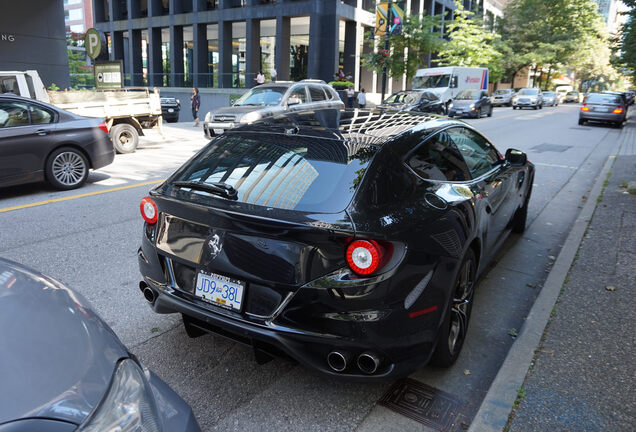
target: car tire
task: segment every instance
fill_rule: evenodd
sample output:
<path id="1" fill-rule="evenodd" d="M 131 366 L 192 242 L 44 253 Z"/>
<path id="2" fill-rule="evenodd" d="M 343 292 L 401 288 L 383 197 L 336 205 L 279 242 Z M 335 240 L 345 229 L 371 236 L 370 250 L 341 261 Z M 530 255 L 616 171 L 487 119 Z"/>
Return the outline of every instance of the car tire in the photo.
<path id="1" fill-rule="evenodd" d="M 47 158 L 45 168 L 45 175 L 46 179 L 50 185 L 59 190 L 69 190 L 81 187 L 85 182 L 88 176 L 89 170 L 89 164 L 87 159 L 83 153 L 79 150 L 71 147 L 61 147 L 52 152 Z"/>
<path id="2" fill-rule="evenodd" d="M 538 106 L 536 105 L 532 108 L 535 110 L 539 109 L 538 108 Z"/>
<path id="3" fill-rule="evenodd" d="M 139 137 L 137 130 L 129 124 L 123 123 L 112 126 L 110 133 L 114 147 L 117 153 L 125 154 L 134 152 L 137 148 Z"/>
<path id="4" fill-rule="evenodd" d="M 493 112 L 493 108 L 491 107 L 487 115 L 488 117 L 492 117 Z"/>
<path id="5" fill-rule="evenodd" d="M 578 122 L 579 125 L 584 125 L 586 121 L 582 119 L 579 119 Z"/>
<path id="6" fill-rule="evenodd" d="M 623 127 L 623 122 L 621 121 L 615 123 L 616 128 L 622 129 Z"/>
<path id="7" fill-rule="evenodd" d="M 469 248 L 460 265 L 454 282 L 453 289 L 444 318 L 438 334 L 437 344 L 430 360 L 430 365 L 441 367 L 449 367 L 455 362 L 461 352 L 468 328 L 473 301 L 475 285 L 475 279 L 477 263 L 473 250 Z"/>
<path id="8" fill-rule="evenodd" d="M 169 123 L 173 123 L 177 122 L 177 119 L 167 119 L 168 124 Z"/>

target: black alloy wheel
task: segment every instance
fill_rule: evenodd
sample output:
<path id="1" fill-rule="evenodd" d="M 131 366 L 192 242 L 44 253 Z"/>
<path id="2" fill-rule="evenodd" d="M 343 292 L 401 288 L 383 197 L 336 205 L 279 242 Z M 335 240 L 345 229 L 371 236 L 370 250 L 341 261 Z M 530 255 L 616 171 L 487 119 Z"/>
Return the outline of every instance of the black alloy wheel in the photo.
<path id="1" fill-rule="evenodd" d="M 443 322 L 438 335 L 437 345 L 431 359 L 430 363 L 435 366 L 444 367 L 449 367 L 456 361 L 463 346 L 467 332 L 472 308 L 475 284 L 476 264 L 475 253 L 469 248 L 459 268 L 454 285 L 454 291 L 451 299 Z"/>

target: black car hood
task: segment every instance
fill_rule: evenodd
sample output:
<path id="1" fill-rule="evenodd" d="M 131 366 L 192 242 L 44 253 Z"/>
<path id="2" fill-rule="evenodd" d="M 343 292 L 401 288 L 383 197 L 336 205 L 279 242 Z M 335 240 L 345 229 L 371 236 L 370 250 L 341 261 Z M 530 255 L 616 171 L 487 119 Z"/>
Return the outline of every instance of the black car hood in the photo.
<path id="1" fill-rule="evenodd" d="M 26 418 L 48 418 L 79 424 L 83 422 L 107 390 L 118 360 L 128 356 L 127 351 L 113 332 L 92 310 L 89 304 L 82 296 L 57 282 L 38 273 L 0 258 L 0 424 Z"/>

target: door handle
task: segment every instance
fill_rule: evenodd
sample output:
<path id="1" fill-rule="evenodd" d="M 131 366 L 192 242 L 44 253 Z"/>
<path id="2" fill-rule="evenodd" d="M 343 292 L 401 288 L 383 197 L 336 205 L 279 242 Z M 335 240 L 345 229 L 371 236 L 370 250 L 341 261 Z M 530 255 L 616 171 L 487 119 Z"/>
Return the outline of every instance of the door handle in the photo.
<path id="1" fill-rule="evenodd" d="M 49 132 L 48 130 L 44 129 L 38 129 L 36 132 L 36 134 L 40 136 L 44 136 L 48 134 Z"/>

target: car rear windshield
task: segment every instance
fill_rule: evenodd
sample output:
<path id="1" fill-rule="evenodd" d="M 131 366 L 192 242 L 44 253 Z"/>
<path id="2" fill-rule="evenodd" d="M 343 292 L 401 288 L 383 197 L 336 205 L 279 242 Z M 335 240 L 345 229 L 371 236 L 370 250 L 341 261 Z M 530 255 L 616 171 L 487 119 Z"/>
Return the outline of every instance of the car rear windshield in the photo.
<path id="1" fill-rule="evenodd" d="M 620 104 L 622 101 L 622 97 L 618 96 L 606 94 L 591 94 L 587 96 L 586 101 L 587 103 L 598 104 Z"/>
<path id="2" fill-rule="evenodd" d="M 499 89 L 494 92 L 495 95 L 503 95 L 508 94 L 512 91 L 508 89 Z"/>
<path id="3" fill-rule="evenodd" d="M 211 185 L 223 183 L 237 190 L 238 202 L 281 209 L 321 213 L 336 213 L 344 210 L 349 203 L 367 167 L 376 151 L 375 147 L 366 146 L 338 140 L 295 135 L 270 134 L 259 134 L 243 132 L 227 134 L 216 139 L 178 170 L 167 185 L 184 181 Z M 172 188 L 172 194 L 180 194 L 179 198 L 213 202 L 226 199 L 221 196 L 180 186 Z"/>

